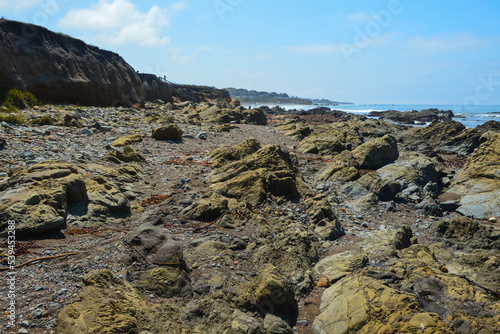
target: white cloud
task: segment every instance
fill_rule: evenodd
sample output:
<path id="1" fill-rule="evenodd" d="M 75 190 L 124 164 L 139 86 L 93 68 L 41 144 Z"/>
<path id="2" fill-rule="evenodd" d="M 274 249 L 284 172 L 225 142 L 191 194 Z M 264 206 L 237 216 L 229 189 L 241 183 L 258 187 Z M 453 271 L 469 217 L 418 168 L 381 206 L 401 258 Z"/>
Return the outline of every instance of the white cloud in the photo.
<path id="1" fill-rule="evenodd" d="M 424 53 L 435 53 L 454 52 L 462 50 L 468 50 L 475 51 L 479 48 L 487 47 L 493 45 L 498 45 L 500 40 L 498 37 L 494 38 L 485 38 L 477 36 L 471 33 L 444 33 L 437 35 L 428 37 L 418 36 L 414 37 L 409 40 L 409 45 L 411 48 Z"/>
<path id="2" fill-rule="evenodd" d="M 19 0 L 15 1 L 11 0 L 0 0 L 0 9 L 4 10 L 4 9 L 16 11 L 26 11 L 31 9 L 39 5 L 44 1 L 42 0 Z"/>
<path id="3" fill-rule="evenodd" d="M 153 46 L 165 44 L 169 41 L 169 38 L 160 34 L 163 27 L 169 24 L 169 14 L 174 11 L 184 8 L 185 4 L 183 1 L 177 2 L 170 6 L 165 8 L 154 6 L 146 13 L 139 11 L 136 6 L 129 0 L 100 0 L 97 4 L 92 5 L 86 9 L 78 9 L 70 11 L 59 23 L 63 26 L 70 28 L 97 31 L 96 38 L 103 41 L 116 45 L 120 45 L 130 43 L 146 46 Z"/>
<path id="4" fill-rule="evenodd" d="M 202 45 L 193 49 L 181 48 L 169 48 L 168 53 L 172 55 L 170 55 L 170 61 L 178 63 L 179 65 L 188 66 L 195 66 L 195 60 L 199 57 L 201 53 L 212 52 L 219 50 L 216 46 Z"/>

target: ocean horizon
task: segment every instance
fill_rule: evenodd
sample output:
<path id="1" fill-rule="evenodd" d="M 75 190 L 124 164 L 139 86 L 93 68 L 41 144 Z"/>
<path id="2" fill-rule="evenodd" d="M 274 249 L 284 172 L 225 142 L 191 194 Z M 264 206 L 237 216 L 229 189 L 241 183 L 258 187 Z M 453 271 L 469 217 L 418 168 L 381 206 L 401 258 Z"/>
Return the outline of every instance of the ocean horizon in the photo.
<path id="1" fill-rule="evenodd" d="M 333 110 L 339 110 L 352 113 L 368 115 L 371 111 L 384 111 L 388 110 L 405 111 L 417 110 L 418 111 L 434 108 L 441 110 L 452 110 L 455 116 L 453 119 L 463 124 L 468 128 L 473 128 L 486 122 L 492 120 L 500 121 L 500 105 L 458 105 L 408 104 L 347 104 L 343 105 L 321 105 L 330 108 Z M 281 107 L 288 110 L 293 109 L 297 109 L 308 110 L 319 106 L 317 105 L 300 105 L 282 104 Z"/>

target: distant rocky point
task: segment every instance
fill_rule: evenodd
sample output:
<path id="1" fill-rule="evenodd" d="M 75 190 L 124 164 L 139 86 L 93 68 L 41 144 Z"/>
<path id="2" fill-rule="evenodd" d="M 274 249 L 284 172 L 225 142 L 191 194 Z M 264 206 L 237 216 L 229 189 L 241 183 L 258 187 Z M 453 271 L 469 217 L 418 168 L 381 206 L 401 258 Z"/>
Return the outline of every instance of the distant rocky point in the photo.
<path id="1" fill-rule="evenodd" d="M 225 88 L 230 93 L 231 97 L 240 100 L 244 104 L 254 103 L 261 104 L 290 104 L 313 105 L 329 105 L 352 104 L 348 102 L 339 102 L 333 101 L 326 99 L 316 99 L 302 98 L 294 96 L 290 96 L 285 93 L 268 92 L 262 91 L 250 90 L 239 88 Z"/>

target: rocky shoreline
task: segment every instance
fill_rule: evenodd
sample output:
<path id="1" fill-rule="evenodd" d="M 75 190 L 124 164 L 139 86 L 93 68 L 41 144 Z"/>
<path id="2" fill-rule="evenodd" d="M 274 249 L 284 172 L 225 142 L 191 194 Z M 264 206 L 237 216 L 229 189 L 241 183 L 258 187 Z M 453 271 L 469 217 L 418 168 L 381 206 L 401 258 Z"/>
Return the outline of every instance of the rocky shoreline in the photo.
<path id="1" fill-rule="evenodd" d="M 320 110 L 306 114 L 282 114 L 265 107 L 247 110 L 236 101 L 214 100 L 210 102 L 148 102 L 144 108 L 48 105 L 19 110 L 27 124 L 0 123 L 0 218 L 0 233 L 5 234 L 8 220 L 16 221 L 18 264 L 28 263 L 16 269 L 18 318 L 15 328 L 0 327 L 1 332 L 41 333 L 497 333 L 500 320 L 500 234 L 499 183 L 500 139 L 498 123 L 467 130 L 459 122 L 434 120 L 428 127 L 414 128 L 353 115 L 328 115 Z M 42 117 L 52 118 L 51 125 L 39 125 L 28 121 Z M 2 238 L 1 253 L 6 256 L 7 240 Z M 7 299 L 2 299 L 2 312 L 7 313 Z M 6 295 L 7 284 L 0 284 L 2 296 Z"/>

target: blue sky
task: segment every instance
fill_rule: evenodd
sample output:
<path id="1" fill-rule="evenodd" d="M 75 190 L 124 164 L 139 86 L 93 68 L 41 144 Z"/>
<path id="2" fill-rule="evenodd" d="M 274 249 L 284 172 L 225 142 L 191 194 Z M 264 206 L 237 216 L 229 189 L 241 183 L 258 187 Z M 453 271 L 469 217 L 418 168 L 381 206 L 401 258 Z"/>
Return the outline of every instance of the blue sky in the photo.
<path id="1" fill-rule="evenodd" d="M 167 1 L 129 0 L 0 0 L 0 16 L 40 25 L 82 39 L 86 42 L 118 53 L 138 71 L 165 75 L 173 82 L 282 92 L 303 97 L 322 98 L 359 103 L 456 104 L 500 104 L 500 26 L 498 20 L 500 1 L 486 0 L 479 2 L 456 0 L 452 1 L 404 0 L 313 1 L 275 0 L 192 0 Z"/>

